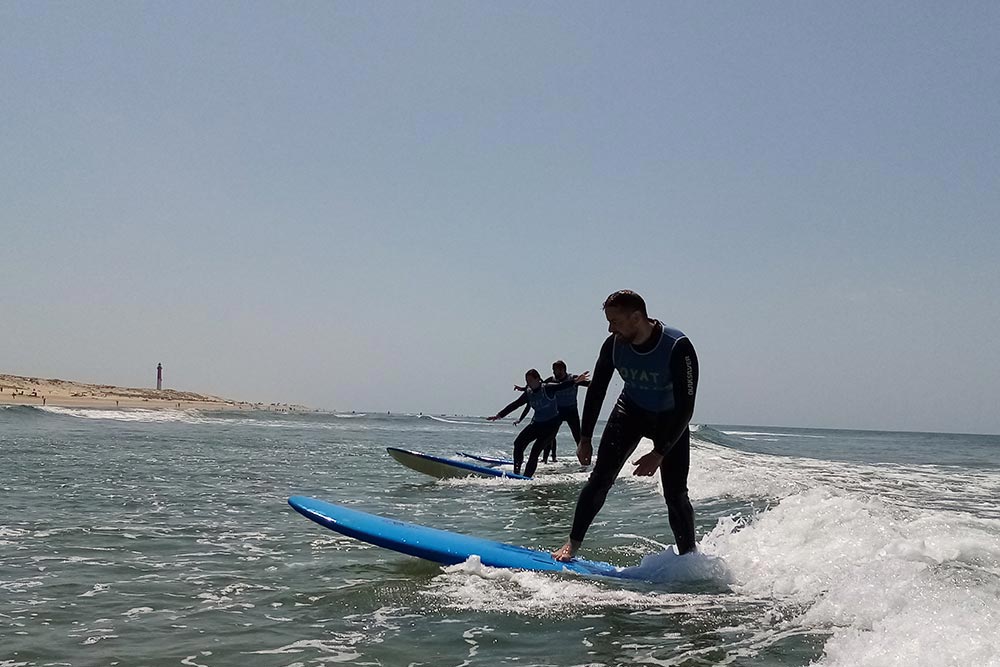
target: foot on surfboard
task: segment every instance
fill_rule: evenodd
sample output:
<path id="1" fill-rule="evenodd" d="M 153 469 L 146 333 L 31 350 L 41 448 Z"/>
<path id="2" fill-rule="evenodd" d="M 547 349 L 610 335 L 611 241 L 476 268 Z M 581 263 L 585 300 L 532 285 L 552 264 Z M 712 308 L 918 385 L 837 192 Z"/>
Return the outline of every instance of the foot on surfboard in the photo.
<path id="1" fill-rule="evenodd" d="M 561 548 L 551 553 L 552 557 L 556 560 L 562 562 L 567 562 L 573 559 L 580 545 L 579 543 L 574 544 L 574 541 L 567 541 Z"/>

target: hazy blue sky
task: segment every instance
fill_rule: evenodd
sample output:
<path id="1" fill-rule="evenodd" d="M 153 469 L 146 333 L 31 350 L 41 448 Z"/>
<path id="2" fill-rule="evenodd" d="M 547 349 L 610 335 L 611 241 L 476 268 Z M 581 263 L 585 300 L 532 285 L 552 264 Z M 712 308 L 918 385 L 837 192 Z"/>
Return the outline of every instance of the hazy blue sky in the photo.
<path id="1" fill-rule="evenodd" d="M 993 2 L 582 3 L 516 2 L 0 3 L 0 269 L 0 371 L 148 387 L 162 361 L 167 386 L 249 400 L 300 402 L 321 408 L 491 414 L 509 401 L 526 368 L 564 358 L 575 371 L 591 368 L 607 328 L 599 305 L 611 291 L 629 287 L 646 296 L 651 314 L 690 334 L 702 360 L 697 422 L 1000 433 L 1000 4 Z"/>

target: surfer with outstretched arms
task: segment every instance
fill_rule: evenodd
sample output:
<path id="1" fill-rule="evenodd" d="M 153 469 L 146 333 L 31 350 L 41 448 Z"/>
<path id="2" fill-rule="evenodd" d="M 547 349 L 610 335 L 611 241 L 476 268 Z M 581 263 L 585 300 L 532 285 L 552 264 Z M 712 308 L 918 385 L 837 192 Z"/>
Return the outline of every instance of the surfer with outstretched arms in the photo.
<path id="1" fill-rule="evenodd" d="M 576 455 L 582 465 L 589 465 L 592 457 L 592 436 L 613 373 L 616 369 L 624 380 L 624 387 L 609 417 L 600 440 L 597 459 L 588 481 L 579 495 L 569 540 L 551 555 L 557 560 L 570 561 L 581 545 L 588 529 L 603 505 L 618 474 L 643 437 L 653 440 L 653 450 L 635 461 L 633 475 L 651 476 L 659 470 L 670 523 L 679 555 L 695 549 L 694 513 L 687 492 L 690 451 L 689 422 L 693 414 L 698 380 L 698 361 L 693 345 L 683 333 L 647 316 L 645 301 L 635 292 L 624 290 L 610 294 L 603 305 L 610 335 L 601 348 L 584 404 L 581 433 Z"/>
<path id="2" fill-rule="evenodd" d="M 524 404 L 533 409 L 532 421 L 517 436 L 514 441 L 514 472 L 520 475 L 525 451 L 529 443 L 534 442 L 523 475 L 530 477 L 534 474 L 539 454 L 546 443 L 558 429 L 561 423 L 555 393 L 589 380 L 589 372 L 567 378 L 562 382 L 544 383 L 537 369 L 530 369 L 525 373 L 526 389 L 519 397 L 493 416 L 486 418 L 491 421 L 501 419 Z"/>
<path id="3" fill-rule="evenodd" d="M 555 393 L 560 420 L 569 426 L 574 442 L 579 445 L 581 434 L 581 428 L 577 397 L 579 386 L 590 386 L 590 381 L 588 380 L 570 386 Z M 561 382 L 575 376 L 568 374 L 566 363 L 560 359 L 552 363 L 553 375 L 546 379 L 546 383 Z M 556 462 L 556 434 L 543 446 L 543 462 L 547 462 L 550 454 L 552 461 Z M 524 391 L 525 387 L 514 386 L 516 391 Z"/>

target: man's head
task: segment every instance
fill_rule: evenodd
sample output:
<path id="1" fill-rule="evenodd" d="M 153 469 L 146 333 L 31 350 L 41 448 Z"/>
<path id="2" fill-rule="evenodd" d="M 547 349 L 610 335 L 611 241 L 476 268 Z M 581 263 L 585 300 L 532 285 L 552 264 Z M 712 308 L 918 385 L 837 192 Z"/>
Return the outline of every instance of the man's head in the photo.
<path id="1" fill-rule="evenodd" d="M 533 390 L 537 390 L 542 384 L 542 379 L 538 370 L 534 369 L 529 369 L 525 374 L 526 385 Z"/>
<path id="2" fill-rule="evenodd" d="M 562 381 L 566 377 L 567 373 L 567 368 L 565 362 L 561 360 L 557 360 L 552 364 L 553 376 L 556 380 Z"/>
<path id="3" fill-rule="evenodd" d="M 645 303 L 641 296 L 630 290 L 620 290 L 610 295 L 605 301 L 602 307 L 609 323 L 608 331 L 621 341 L 630 343 L 635 341 L 650 326 Z"/>

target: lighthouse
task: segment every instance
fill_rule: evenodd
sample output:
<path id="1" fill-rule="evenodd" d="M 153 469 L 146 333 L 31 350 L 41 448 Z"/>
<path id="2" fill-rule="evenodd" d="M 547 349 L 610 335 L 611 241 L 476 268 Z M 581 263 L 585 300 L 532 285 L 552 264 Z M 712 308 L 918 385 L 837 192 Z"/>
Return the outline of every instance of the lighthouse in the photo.
<path id="1" fill-rule="evenodd" d="M 162 364 L 158 362 L 157 368 L 156 390 L 162 390 Z"/>

